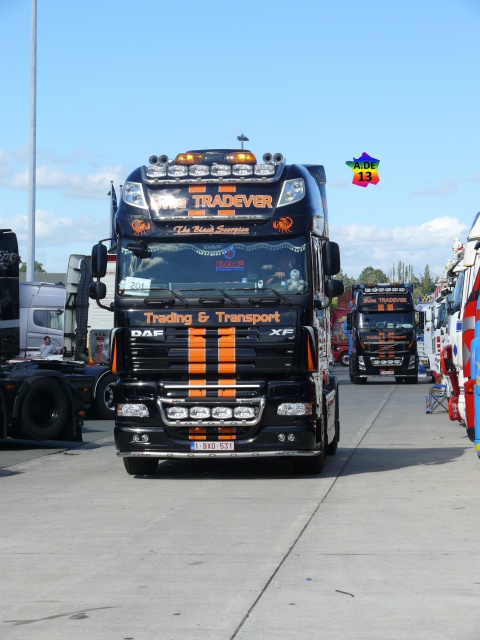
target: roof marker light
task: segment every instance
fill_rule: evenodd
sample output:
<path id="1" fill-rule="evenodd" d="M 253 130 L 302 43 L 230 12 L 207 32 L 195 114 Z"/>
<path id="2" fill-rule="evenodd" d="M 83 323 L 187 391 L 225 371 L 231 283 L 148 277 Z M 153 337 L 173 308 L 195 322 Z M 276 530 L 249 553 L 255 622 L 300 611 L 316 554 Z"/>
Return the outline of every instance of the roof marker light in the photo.
<path id="1" fill-rule="evenodd" d="M 201 164 L 203 160 L 204 156 L 203 154 L 195 153 L 181 153 L 176 156 L 175 160 L 175 164 L 182 165 L 188 165 Z"/>

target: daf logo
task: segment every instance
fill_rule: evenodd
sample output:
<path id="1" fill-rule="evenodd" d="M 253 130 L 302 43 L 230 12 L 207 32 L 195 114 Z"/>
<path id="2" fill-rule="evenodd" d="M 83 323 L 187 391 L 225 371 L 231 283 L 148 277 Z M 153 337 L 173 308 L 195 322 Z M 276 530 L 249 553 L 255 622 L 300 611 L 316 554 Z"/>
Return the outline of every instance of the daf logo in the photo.
<path id="1" fill-rule="evenodd" d="M 131 332 L 131 336 L 134 337 L 156 337 L 163 336 L 164 334 L 164 330 L 162 329 L 153 329 L 137 330 L 133 330 L 132 328 Z"/>
<path id="2" fill-rule="evenodd" d="M 290 328 L 291 329 L 273 329 L 272 327 L 271 331 L 270 336 L 284 336 L 293 335 L 294 333 L 294 329 Z"/>

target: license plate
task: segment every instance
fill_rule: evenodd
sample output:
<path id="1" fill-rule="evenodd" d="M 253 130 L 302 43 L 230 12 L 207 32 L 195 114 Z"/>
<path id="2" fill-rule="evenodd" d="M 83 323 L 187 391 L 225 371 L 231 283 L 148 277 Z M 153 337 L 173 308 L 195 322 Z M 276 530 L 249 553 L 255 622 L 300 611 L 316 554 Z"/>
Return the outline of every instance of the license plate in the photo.
<path id="1" fill-rule="evenodd" d="M 199 441 L 195 441 L 190 443 L 190 449 L 193 451 L 202 451 L 206 452 L 215 451 L 234 451 L 234 442 L 219 442 Z"/>
<path id="2" fill-rule="evenodd" d="M 380 373 L 380 375 L 394 375 L 394 370 L 381 370 Z"/>

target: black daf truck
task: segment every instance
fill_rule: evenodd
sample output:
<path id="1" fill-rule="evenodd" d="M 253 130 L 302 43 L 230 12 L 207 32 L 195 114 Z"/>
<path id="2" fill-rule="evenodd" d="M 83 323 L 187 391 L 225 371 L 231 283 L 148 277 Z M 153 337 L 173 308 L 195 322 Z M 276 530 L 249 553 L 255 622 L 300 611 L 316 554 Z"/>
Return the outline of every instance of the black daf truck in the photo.
<path id="1" fill-rule="evenodd" d="M 152 475 L 160 459 L 219 457 L 291 457 L 300 473 L 320 473 L 326 454 L 334 454 L 339 440 L 338 385 L 328 369 L 328 320 L 331 298 L 343 292 L 343 283 L 331 278 L 341 270 L 338 244 L 329 241 L 324 168 L 319 165 L 287 165 L 282 154 L 264 154 L 262 163 L 248 150 L 193 150 L 170 159 L 166 155 L 149 157 L 149 165 L 134 170 L 125 181 L 115 221 L 117 257 L 114 327 L 111 338 L 111 370 L 117 374 L 115 432 L 116 446 L 129 475 Z M 104 277 L 107 261 L 107 239 L 93 247 L 91 297 L 100 301 L 105 295 Z"/>
<path id="2" fill-rule="evenodd" d="M 418 383 L 418 361 L 413 293 L 413 285 L 409 283 L 402 284 L 380 283 L 378 284 L 355 284 L 352 290 L 352 310 L 347 316 L 347 328 L 350 332 L 351 346 L 349 361 L 350 380 L 355 384 L 365 383 L 370 376 L 395 377 L 396 382 Z"/>

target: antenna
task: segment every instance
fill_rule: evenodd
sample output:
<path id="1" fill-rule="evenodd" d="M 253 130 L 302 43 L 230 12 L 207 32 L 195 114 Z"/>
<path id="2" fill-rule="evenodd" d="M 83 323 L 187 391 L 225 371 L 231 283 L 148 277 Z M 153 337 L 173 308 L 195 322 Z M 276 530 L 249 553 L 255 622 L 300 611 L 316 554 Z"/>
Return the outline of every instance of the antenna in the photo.
<path id="1" fill-rule="evenodd" d="M 242 144 L 246 141 L 250 141 L 249 140 L 243 133 L 238 136 L 237 135 L 237 140 L 241 142 L 241 148 L 243 151 L 244 145 Z"/>

